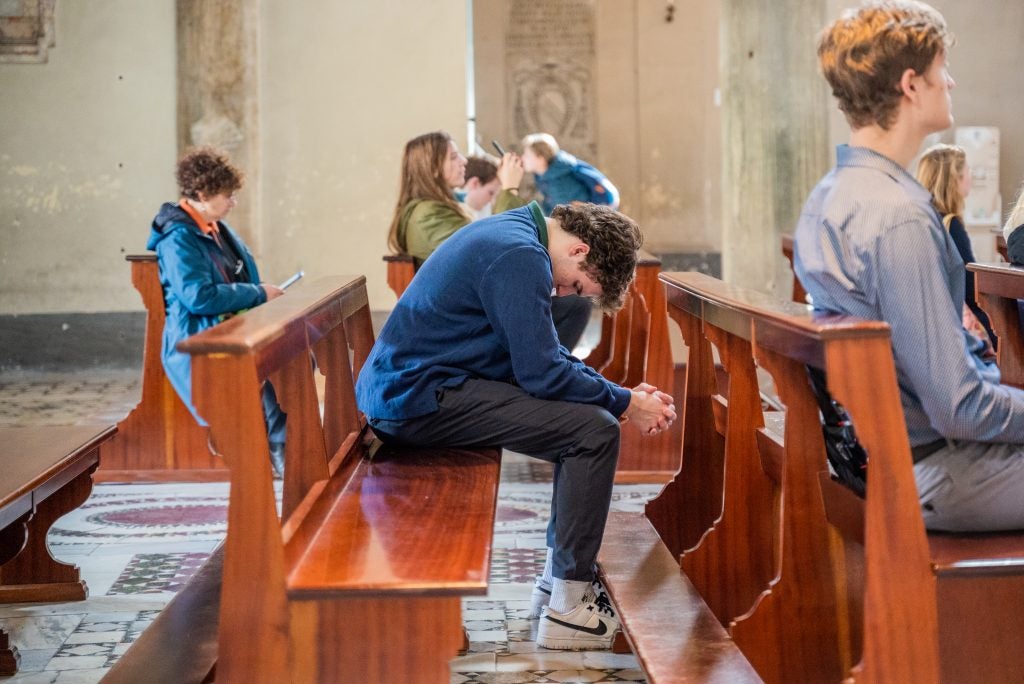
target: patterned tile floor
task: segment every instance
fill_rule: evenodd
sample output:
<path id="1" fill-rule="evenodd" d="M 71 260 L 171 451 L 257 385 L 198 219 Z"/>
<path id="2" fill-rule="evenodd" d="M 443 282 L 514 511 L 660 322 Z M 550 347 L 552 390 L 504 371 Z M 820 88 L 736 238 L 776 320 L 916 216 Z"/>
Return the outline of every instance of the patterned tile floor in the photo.
<path id="1" fill-rule="evenodd" d="M 51 551 L 57 558 L 78 564 L 91 590 L 87 601 L 62 604 L 0 604 L 0 621 L 23 656 L 19 675 L 0 682 L 41 683 L 97 682 L 218 544 L 225 531 L 227 488 L 226 483 L 178 484 L 97 484 L 88 502 L 56 523 L 49 538 Z M 451 661 L 451 683 L 590 682 L 645 681 L 633 656 L 599 652 L 561 652 L 544 650 L 535 644 L 537 621 L 526 619 L 533 576 L 544 567 L 544 532 L 549 503 L 552 466 L 515 454 L 507 454 L 503 460 L 489 594 L 485 598 L 464 600 L 462 616 L 471 641 L 470 652 Z M 78 374 L 46 374 L 27 371 L 0 374 L 0 426 L 115 422 L 136 403 L 140 389 L 138 370 L 89 370 Z M 659 489 L 653 485 L 628 485 L 615 487 L 613 509 L 637 510 Z"/>

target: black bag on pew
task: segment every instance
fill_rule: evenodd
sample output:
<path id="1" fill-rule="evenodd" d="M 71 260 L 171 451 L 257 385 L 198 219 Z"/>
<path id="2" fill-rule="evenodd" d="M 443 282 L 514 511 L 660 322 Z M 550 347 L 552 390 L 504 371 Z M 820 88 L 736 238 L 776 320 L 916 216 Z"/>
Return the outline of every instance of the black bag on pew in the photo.
<path id="1" fill-rule="evenodd" d="M 844 408 L 829 395 L 824 374 L 821 370 L 808 366 L 808 374 L 821 414 L 824 441 L 828 460 L 833 477 L 863 498 L 866 492 L 867 453 L 857 439 L 852 422 Z"/>

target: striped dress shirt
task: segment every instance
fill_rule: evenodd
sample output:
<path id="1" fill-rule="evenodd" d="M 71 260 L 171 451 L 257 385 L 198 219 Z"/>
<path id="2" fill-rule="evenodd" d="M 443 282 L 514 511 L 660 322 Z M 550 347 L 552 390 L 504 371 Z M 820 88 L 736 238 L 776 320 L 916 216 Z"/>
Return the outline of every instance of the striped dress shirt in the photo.
<path id="1" fill-rule="evenodd" d="M 813 300 L 815 308 L 889 323 L 902 405 L 912 447 L 944 438 L 969 441 L 1024 443 L 1024 392 L 999 384 L 999 370 L 976 356 L 981 343 L 963 330 L 961 317 L 964 301 L 964 266 L 957 250 L 931 202 L 931 195 L 900 165 L 870 149 L 840 145 L 837 150 L 837 165 L 815 187 L 802 209 L 795 235 L 794 265 L 797 276 Z"/>

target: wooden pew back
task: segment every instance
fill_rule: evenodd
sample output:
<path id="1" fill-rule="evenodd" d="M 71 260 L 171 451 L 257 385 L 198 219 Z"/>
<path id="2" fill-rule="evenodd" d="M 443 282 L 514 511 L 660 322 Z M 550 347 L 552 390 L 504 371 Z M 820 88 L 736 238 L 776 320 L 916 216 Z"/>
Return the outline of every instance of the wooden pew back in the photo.
<path id="1" fill-rule="evenodd" d="M 727 366 L 728 346 L 741 347 L 745 338 L 758 362 L 773 375 L 787 409 L 784 440 L 734 403 L 743 399 L 730 390 L 726 421 L 724 511 L 697 549 L 719 530 L 727 530 L 730 497 L 749 496 L 729 475 L 739 458 L 750 459 L 749 448 L 735 449 L 729 437 L 743 427 L 758 434 L 760 466 L 779 488 L 774 528 L 776 561 L 771 589 L 747 615 L 734 616 L 733 636 L 760 673 L 770 681 L 801 671 L 812 679 L 831 679 L 837 669 L 854 665 L 852 675 L 860 681 L 937 681 L 938 648 L 935 588 L 923 524 L 918 506 L 909 446 L 903 422 L 887 327 L 881 323 L 810 313 L 802 304 L 782 303 L 699 274 L 664 274 L 671 314 L 696 338 L 697 328 L 716 341 Z M 825 370 L 831 395 L 848 409 L 872 461 L 866 501 L 854 498 L 852 519 L 861 521 L 863 556 L 837 553 L 833 563 L 828 563 L 828 542 L 820 522 L 824 513 L 812 483 L 825 468 L 820 424 L 805 365 Z M 707 434 L 715 412 L 711 373 L 691 381 L 688 367 L 687 387 L 704 388 L 697 396 L 685 396 L 683 479 L 694 476 L 687 472 L 687 458 L 700 459 L 687 445 L 691 431 Z M 848 570 L 855 582 L 863 568 L 863 597 L 852 602 L 841 600 L 856 589 L 829 594 L 831 566 Z M 747 553 L 764 553 L 764 544 L 749 536 Z M 741 549 L 717 556 L 723 562 L 734 563 Z M 647 511 L 666 515 L 654 501 Z M 745 543 L 734 535 L 725 545 Z"/>
<path id="2" fill-rule="evenodd" d="M 333 471 L 352 466 L 364 421 L 350 400 L 354 380 L 374 341 L 363 277 L 331 277 L 295 287 L 284 296 L 183 341 L 178 348 L 193 356 L 193 384 L 196 406 L 209 422 L 212 444 L 230 468 L 231 484 L 221 603 L 218 675 L 228 681 L 257 680 L 268 672 L 283 672 L 288 660 L 288 613 L 286 596 L 284 544 Z M 288 416 L 282 513 L 278 519 L 260 394 L 262 383 L 269 380 L 274 385 L 281 408 Z M 314 377 L 314 359 L 318 370 L 326 376 L 324 413 L 322 424 Z M 253 657 L 252 645 L 259 644 L 259 657 Z"/>
<path id="3" fill-rule="evenodd" d="M 208 431 L 199 425 L 173 389 L 163 369 L 161 358 L 162 339 L 166 315 L 164 298 L 156 255 L 150 253 L 126 256 L 131 266 L 132 284 L 140 294 L 146 310 L 146 326 L 142 362 L 141 400 L 119 424 L 116 435 L 101 446 L 101 464 L 94 477 L 98 481 L 221 481 L 227 479 L 228 473 L 222 461 L 211 453 L 207 445 Z"/>
<path id="4" fill-rule="evenodd" d="M 997 364 L 1000 369 L 1003 383 L 1024 389 L 1024 337 L 1018 300 L 1024 300 L 1024 268 L 1012 266 L 1007 263 L 989 264 L 971 263 L 966 267 L 975 274 L 976 300 L 989 316 L 993 328 L 999 338 L 999 348 L 997 352 Z"/>
<path id="5" fill-rule="evenodd" d="M 459 596 L 486 593 L 500 466 L 500 449 L 397 448 L 370 444 L 373 436 L 355 402 L 354 384 L 374 342 L 364 277 L 328 277 L 295 288 L 284 296 L 186 340 L 179 348 L 193 355 L 193 377 L 197 406 L 210 423 L 212 443 L 232 470 L 219 625 L 217 681 L 448 681 L 448 662 L 463 642 Z M 287 418 L 286 461 L 281 515 L 276 510 L 260 396 L 264 381 L 271 381 Z M 313 373 L 325 375 L 324 408 L 321 418 Z"/>

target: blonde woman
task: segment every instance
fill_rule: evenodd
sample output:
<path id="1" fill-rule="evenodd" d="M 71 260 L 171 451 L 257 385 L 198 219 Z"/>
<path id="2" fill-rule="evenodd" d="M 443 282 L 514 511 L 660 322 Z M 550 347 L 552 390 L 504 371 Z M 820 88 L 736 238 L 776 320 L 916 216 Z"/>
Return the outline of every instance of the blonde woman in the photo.
<path id="1" fill-rule="evenodd" d="M 975 261 L 970 240 L 963 221 L 964 200 L 971 190 L 971 176 L 964 149 L 958 145 L 938 144 L 927 149 L 918 163 L 917 180 L 933 195 L 933 202 L 965 265 Z M 987 315 L 977 303 L 975 296 L 974 274 L 965 268 L 965 308 L 963 313 L 964 327 L 974 335 L 989 343 L 994 351 L 998 342 Z"/>

